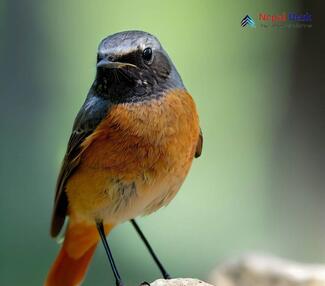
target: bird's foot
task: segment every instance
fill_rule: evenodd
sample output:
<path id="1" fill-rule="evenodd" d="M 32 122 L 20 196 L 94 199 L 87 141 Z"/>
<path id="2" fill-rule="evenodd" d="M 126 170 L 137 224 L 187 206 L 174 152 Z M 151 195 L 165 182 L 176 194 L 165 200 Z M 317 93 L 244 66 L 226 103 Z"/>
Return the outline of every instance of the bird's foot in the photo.
<path id="1" fill-rule="evenodd" d="M 125 286 L 122 280 L 117 280 L 116 282 L 116 286 Z"/>
<path id="2" fill-rule="evenodd" d="M 166 272 L 163 274 L 164 279 L 168 280 L 173 278 Z"/>

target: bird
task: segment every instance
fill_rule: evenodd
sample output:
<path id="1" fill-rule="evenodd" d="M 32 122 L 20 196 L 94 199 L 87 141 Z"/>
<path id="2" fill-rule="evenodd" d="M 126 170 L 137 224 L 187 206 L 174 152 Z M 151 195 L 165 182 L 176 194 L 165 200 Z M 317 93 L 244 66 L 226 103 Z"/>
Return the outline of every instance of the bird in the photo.
<path id="1" fill-rule="evenodd" d="M 131 30 L 109 35 L 100 42 L 97 53 L 96 74 L 85 101 L 75 119 L 64 159 L 58 176 L 54 201 L 50 233 L 53 238 L 57 237 L 66 224 L 63 244 L 45 279 L 44 286 L 68 286 L 81 285 L 97 245 L 101 240 L 107 255 L 117 286 L 125 285 L 116 265 L 106 237 L 114 227 L 124 222 L 130 221 L 156 263 L 165 279 L 171 278 L 143 233 L 135 219 L 139 216 L 148 215 L 169 204 L 179 190 L 189 171 L 194 158 L 202 154 L 203 138 L 196 106 L 192 97 L 185 87 L 181 78 L 173 62 L 157 38 L 151 34 L 143 31 Z"/>

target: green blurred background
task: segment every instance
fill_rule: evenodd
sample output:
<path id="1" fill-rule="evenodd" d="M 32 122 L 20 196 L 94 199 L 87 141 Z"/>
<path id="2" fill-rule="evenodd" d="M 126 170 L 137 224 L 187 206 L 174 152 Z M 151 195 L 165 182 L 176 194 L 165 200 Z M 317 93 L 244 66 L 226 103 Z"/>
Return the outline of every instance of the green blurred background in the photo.
<path id="1" fill-rule="evenodd" d="M 176 199 L 168 207 L 138 221 L 164 263 L 174 277 L 195 277 L 207 279 L 212 269 L 222 260 L 253 250 L 267 252 L 305 262 L 325 262 L 324 125 L 325 121 L 324 60 L 324 26 L 321 22 L 323 1 L 143 1 L 23 1 L 1 0 L 0 5 L 1 41 L 1 103 L 0 107 L 1 147 L 0 174 L 1 178 L 0 209 L 1 235 L 0 258 L 0 284 L 8 286 L 29 285 L 41 285 L 59 248 L 58 244 L 49 237 L 49 226 L 56 179 L 75 115 L 83 102 L 94 77 L 97 46 L 100 40 L 109 34 L 128 29 L 140 29 L 155 34 L 169 53 L 197 104 L 205 140 L 202 158 L 194 162 L 192 170 Z M 135 285 L 144 280 L 151 281 L 159 277 L 159 273 L 130 224 L 125 223 L 114 230 L 109 238 L 117 264 L 127 285 Z M 313 27 L 306 29 L 262 29 L 257 20 L 258 12 L 277 13 L 290 11 L 313 14 Z M 113 285 L 113 278 L 101 244 L 98 248 L 84 285 Z M 257 28 L 241 28 L 240 21 L 247 13 L 257 21 Z"/>

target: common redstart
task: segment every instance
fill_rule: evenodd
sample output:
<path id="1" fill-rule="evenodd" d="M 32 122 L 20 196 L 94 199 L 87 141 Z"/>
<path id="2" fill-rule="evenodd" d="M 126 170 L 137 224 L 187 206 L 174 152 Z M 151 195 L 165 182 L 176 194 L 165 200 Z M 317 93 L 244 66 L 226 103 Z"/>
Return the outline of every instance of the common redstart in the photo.
<path id="1" fill-rule="evenodd" d="M 118 286 L 124 285 L 113 258 L 106 237 L 113 227 L 129 219 L 145 244 L 165 279 L 170 277 L 154 252 L 135 220 L 136 216 L 149 214 L 168 204 L 174 197 L 180 188 L 190 168 L 193 158 L 201 155 L 203 139 L 195 103 L 185 87 L 173 63 L 157 38 L 148 33 L 140 31 L 127 31 L 114 34 L 102 40 L 99 46 L 97 56 L 96 76 L 85 101 L 76 117 L 57 183 L 51 227 L 51 236 L 55 237 L 59 234 L 67 215 L 69 218 L 62 247 L 48 274 L 45 286 L 73 286 L 81 284 L 98 242 L 101 238 Z"/>

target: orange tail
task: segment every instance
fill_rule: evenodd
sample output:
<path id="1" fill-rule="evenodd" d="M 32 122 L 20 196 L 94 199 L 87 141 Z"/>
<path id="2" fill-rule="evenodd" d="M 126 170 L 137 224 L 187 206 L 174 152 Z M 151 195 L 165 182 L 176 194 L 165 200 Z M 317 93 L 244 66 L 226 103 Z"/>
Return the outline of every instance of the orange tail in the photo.
<path id="1" fill-rule="evenodd" d="M 86 226 L 82 224 L 73 224 L 71 221 L 66 231 L 64 242 L 59 254 L 53 264 L 46 279 L 44 286 L 75 286 L 80 285 L 87 271 L 90 262 L 97 245 L 99 238 L 95 225 L 93 226 Z M 107 235 L 110 230 L 111 226 L 105 224 L 105 231 Z"/>

